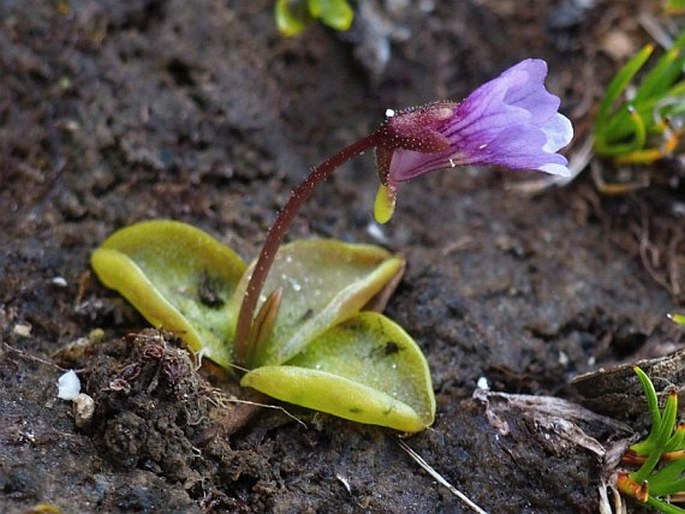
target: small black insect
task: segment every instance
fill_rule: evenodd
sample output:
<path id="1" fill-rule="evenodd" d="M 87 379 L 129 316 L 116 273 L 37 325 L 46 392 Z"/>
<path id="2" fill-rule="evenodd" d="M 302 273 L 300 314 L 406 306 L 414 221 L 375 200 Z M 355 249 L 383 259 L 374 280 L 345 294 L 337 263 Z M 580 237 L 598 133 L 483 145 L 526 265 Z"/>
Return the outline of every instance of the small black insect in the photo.
<path id="1" fill-rule="evenodd" d="M 399 352 L 400 351 L 400 347 L 399 346 L 396 342 L 392 341 L 388 341 L 385 345 L 383 351 L 386 356 L 394 354 Z"/>
<path id="2" fill-rule="evenodd" d="M 313 309 L 309 308 L 308 308 L 298 321 L 299 323 L 303 323 L 307 321 L 312 318 L 314 313 Z"/>
<path id="3" fill-rule="evenodd" d="M 378 346 L 371 350 L 369 354 L 369 358 L 381 359 L 395 355 L 400 352 L 403 348 L 400 347 L 399 344 L 392 340 L 385 342 L 382 346 Z"/>
<path id="4" fill-rule="evenodd" d="M 212 280 L 207 274 L 203 274 L 198 289 L 198 295 L 201 303 L 211 308 L 218 308 L 224 305 L 224 300 L 221 298 L 216 290 L 216 286 Z"/>

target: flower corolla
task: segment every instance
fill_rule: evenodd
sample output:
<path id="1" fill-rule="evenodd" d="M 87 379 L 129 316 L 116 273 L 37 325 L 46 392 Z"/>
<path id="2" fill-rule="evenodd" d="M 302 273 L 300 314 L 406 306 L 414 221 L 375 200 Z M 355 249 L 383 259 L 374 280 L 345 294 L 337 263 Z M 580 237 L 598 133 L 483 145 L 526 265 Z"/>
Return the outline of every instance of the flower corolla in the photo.
<path id="1" fill-rule="evenodd" d="M 505 71 L 498 77 L 482 85 L 460 103 L 439 102 L 392 114 L 383 125 L 383 142 L 377 146 L 377 163 L 381 185 L 376 201 L 376 218 L 381 224 L 390 218 L 394 209 L 395 195 L 398 184 L 439 169 L 468 165 L 500 166 L 517 170 L 536 170 L 556 175 L 570 176 L 567 159 L 557 152 L 572 140 L 573 128 L 568 118 L 558 112 L 560 99 L 546 90 L 544 80 L 547 74 L 547 63 L 539 59 L 526 59 Z"/>

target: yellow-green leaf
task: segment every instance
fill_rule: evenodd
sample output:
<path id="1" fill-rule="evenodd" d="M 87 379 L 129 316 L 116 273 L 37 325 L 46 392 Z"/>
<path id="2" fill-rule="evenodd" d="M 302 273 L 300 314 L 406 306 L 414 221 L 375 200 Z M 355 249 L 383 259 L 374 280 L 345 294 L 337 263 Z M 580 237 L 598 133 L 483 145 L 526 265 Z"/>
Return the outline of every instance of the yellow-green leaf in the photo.
<path id="1" fill-rule="evenodd" d="M 247 266 L 236 253 L 204 232 L 187 224 L 169 220 L 157 220 L 138 223 L 121 229 L 108 238 L 92 255 L 92 265 L 101 281 L 109 287 L 117 290 L 154 326 L 175 332 L 185 340 L 189 347 L 223 366 L 229 366 L 231 359 L 231 343 L 234 334 L 237 312 L 230 299 Z"/>
<path id="2" fill-rule="evenodd" d="M 307 3 L 310 14 L 315 18 L 317 18 L 330 27 L 340 31 L 347 31 L 351 27 L 354 17 L 354 12 L 347 0 L 308 0 Z"/>
<path id="3" fill-rule="evenodd" d="M 277 0 L 274 7 L 274 13 L 277 26 L 281 34 L 288 37 L 295 36 L 301 32 L 312 22 L 312 18 L 308 10 L 307 5 L 304 0 Z"/>
<path id="4" fill-rule="evenodd" d="M 283 291 L 273 333 L 261 348 L 257 348 L 250 363 L 253 367 L 284 363 L 300 352 L 316 337 L 331 327 L 356 314 L 365 306 L 373 301 L 377 295 L 387 297 L 385 288 L 396 284 L 395 278 L 404 271 L 405 260 L 377 246 L 345 243 L 337 240 L 316 239 L 297 241 L 284 246 L 279 250 L 269 274 L 258 309 L 270 293 L 280 287 Z M 247 271 L 233 298 L 237 312 L 253 266 L 254 262 Z"/>
<path id="5" fill-rule="evenodd" d="M 432 424 L 435 414 L 435 401 L 428 365 L 419 347 L 403 329 L 379 313 L 363 312 L 319 336 L 298 355 L 285 365 L 260 367 L 246 374 L 240 384 L 251 387 L 280 400 L 328 413 L 358 422 L 384 426 L 407 432 L 420 431 Z"/>

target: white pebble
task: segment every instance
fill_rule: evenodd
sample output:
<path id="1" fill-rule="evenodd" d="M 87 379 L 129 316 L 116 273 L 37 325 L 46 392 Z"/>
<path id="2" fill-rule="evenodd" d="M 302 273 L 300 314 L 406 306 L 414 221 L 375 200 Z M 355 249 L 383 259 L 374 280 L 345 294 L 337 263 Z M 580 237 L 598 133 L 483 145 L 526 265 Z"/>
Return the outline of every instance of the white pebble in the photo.
<path id="1" fill-rule="evenodd" d="M 570 364 L 570 360 L 567 354 L 562 350 L 560 350 L 559 353 L 558 358 L 558 362 L 561 366 L 566 367 Z"/>
<path id="2" fill-rule="evenodd" d="M 28 337 L 31 335 L 32 327 L 30 324 L 16 324 L 13 329 L 13 333 L 21 337 Z"/>
<path id="3" fill-rule="evenodd" d="M 81 388 L 80 380 L 74 370 L 71 370 L 61 375 L 58 381 L 58 398 L 66 400 L 74 400 L 79 395 Z"/>
<path id="4" fill-rule="evenodd" d="M 51 279 L 52 284 L 58 287 L 62 288 L 67 287 L 68 284 L 65 278 L 60 276 L 57 276 Z"/>
<path id="5" fill-rule="evenodd" d="M 367 225 L 366 231 L 369 235 L 378 242 L 382 244 L 388 244 L 388 239 L 385 234 L 383 230 L 379 225 L 372 221 Z"/>
<path id="6" fill-rule="evenodd" d="M 491 390 L 490 389 L 490 385 L 486 377 L 482 376 L 477 380 L 477 387 L 482 390 L 487 391 Z"/>

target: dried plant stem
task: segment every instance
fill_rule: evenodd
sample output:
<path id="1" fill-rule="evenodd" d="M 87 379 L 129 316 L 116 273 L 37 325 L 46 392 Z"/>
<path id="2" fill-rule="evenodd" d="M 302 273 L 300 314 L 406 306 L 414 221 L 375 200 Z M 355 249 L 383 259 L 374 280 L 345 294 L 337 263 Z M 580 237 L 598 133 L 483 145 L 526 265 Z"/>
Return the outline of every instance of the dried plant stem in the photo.
<path id="1" fill-rule="evenodd" d="M 274 261 L 277 250 L 284 238 L 292 222 L 304 203 L 311 195 L 316 186 L 326 179 L 334 170 L 350 159 L 377 145 L 381 139 L 381 133 L 377 131 L 345 148 L 316 167 L 310 174 L 292 193 L 290 198 L 277 217 L 267 236 L 252 274 L 249 280 L 239 313 L 234 344 L 234 358 L 238 364 L 250 366 L 252 357 L 251 349 L 249 344 L 251 327 L 258 301 L 270 269 Z"/>
<path id="2" fill-rule="evenodd" d="M 400 439 L 397 439 L 399 446 L 421 467 L 427 472 L 437 481 L 461 500 L 465 505 L 478 514 L 489 514 L 481 508 L 451 484 L 431 466 L 416 452 L 406 443 Z"/>

